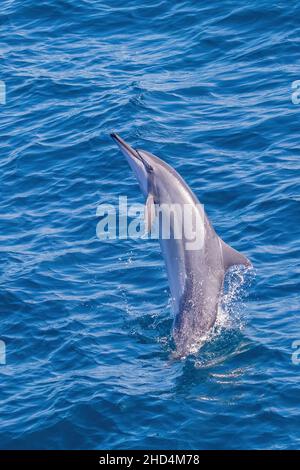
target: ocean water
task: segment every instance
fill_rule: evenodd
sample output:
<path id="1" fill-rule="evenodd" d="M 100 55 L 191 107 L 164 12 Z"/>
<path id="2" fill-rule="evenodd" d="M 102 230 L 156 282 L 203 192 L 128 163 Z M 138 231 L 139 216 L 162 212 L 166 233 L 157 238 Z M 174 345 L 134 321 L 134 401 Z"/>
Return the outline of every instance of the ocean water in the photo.
<path id="1" fill-rule="evenodd" d="M 299 387 L 300 368 L 294 342 L 300 339 L 299 308 L 299 249 L 300 105 L 292 103 L 292 83 L 300 78 L 299 59 L 299 3 L 278 1 L 218 2 L 151 0 L 144 5 L 139 1 L 53 0 L 1 0 L 1 83 L 6 85 L 6 100 L 1 99 L 0 215 L 1 339 L 6 348 L 6 359 L 2 353 L 0 405 L 0 447 L 10 449 L 169 449 L 296 449 L 300 444 Z M 251 259 L 254 271 L 233 270 L 226 279 L 226 292 L 216 326 L 200 352 L 181 361 L 172 358 L 170 293 L 157 240 L 98 240 L 96 208 L 102 203 L 116 204 L 120 195 L 127 196 L 130 204 L 144 200 L 128 165 L 108 135 L 114 130 L 134 145 L 155 153 L 178 170 L 198 196 L 220 237 Z"/>

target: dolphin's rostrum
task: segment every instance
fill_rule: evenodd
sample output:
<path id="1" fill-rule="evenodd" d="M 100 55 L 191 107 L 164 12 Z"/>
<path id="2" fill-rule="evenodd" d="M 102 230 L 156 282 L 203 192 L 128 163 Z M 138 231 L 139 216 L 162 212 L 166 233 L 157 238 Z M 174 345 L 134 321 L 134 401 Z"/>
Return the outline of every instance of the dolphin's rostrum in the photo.
<path id="1" fill-rule="evenodd" d="M 173 335 L 178 355 L 182 357 L 194 352 L 202 338 L 206 335 L 214 324 L 217 316 L 218 306 L 222 294 L 225 271 L 231 266 L 242 264 L 246 266 L 252 266 L 248 259 L 225 243 L 216 233 L 197 198 L 182 178 L 173 168 L 157 157 L 143 150 L 135 150 L 116 134 L 110 134 L 125 156 L 136 177 L 142 192 L 146 198 L 145 222 L 149 229 L 153 221 L 157 206 L 187 206 L 192 208 L 193 216 L 190 218 L 200 220 L 200 230 L 203 234 L 201 243 L 195 248 L 189 250 L 189 243 L 184 230 L 182 238 L 170 237 L 160 237 L 160 244 L 166 266 L 175 316 L 173 331 Z M 175 216 L 170 218 L 170 233 L 174 235 L 176 223 L 184 223 L 177 221 Z M 191 219 L 188 223 L 194 225 Z"/>

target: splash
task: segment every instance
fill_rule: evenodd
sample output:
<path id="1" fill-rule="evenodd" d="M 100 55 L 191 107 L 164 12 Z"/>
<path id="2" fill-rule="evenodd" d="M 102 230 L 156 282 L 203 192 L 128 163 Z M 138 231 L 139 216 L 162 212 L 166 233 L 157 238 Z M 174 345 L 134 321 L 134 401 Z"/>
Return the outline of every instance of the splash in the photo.
<path id="1" fill-rule="evenodd" d="M 216 324 L 216 328 L 228 328 L 243 329 L 245 321 L 245 304 L 244 302 L 255 273 L 253 267 L 233 266 L 226 274 L 224 281 L 224 286 L 222 299 L 219 308 Z"/>

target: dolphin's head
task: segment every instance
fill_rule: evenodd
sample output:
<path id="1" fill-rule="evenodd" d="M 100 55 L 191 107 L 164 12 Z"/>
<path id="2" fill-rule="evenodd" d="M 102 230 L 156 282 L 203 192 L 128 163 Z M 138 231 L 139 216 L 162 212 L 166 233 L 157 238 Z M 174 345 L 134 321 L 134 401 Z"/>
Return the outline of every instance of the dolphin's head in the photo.
<path id="1" fill-rule="evenodd" d="M 142 192 L 147 199 L 148 196 L 151 192 L 154 198 L 155 204 L 160 204 L 164 202 L 182 202 L 184 195 L 186 195 L 189 190 L 185 182 L 173 168 L 164 161 L 147 151 L 133 148 L 120 137 L 114 133 L 110 135 L 118 145 L 120 149 L 125 156 L 136 177 Z"/>
<path id="2" fill-rule="evenodd" d="M 147 197 L 149 191 L 150 185 L 149 183 L 153 175 L 155 168 L 156 163 L 151 155 L 141 150 L 137 150 L 132 147 L 124 141 L 121 137 L 114 133 L 110 135 L 118 145 L 120 149 L 125 156 L 139 184 L 141 190 L 143 194 Z"/>

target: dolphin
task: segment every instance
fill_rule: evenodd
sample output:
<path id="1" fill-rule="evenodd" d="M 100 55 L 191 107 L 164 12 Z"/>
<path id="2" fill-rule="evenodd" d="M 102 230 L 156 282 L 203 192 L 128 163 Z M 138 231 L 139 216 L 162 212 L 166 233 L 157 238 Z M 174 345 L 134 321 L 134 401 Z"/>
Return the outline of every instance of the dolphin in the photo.
<path id="1" fill-rule="evenodd" d="M 222 297 L 225 272 L 232 266 L 237 265 L 252 266 L 250 261 L 243 255 L 228 245 L 217 235 L 202 206 L 196 196 L 183 179 L 171 166 L 159 158 L 145 150 L 134 149 L 114 132 L 111 136 L 125 156 L 139 184 L 141 190 L 146 199 L 145 212 L 145 222 L 149 230 L 157 213 L 157 207 L 179 206 L 192 208 L 191 216 L 187 223 L 201 232 L 200 242 L 193 247 L 189 246 L 190 236 L 186 236 L 183 230 L 183 237 L 174 237 L 176 226 L 184 224 L 183 218 L 177 219 L 175 210 L 173 217 L 169 217 L 170 225 L 170 237 L 163 237 L 159 231 L 159 239 L 166 268 L 171 293 L 174 315 L 173 336 L 176 347 L 176 356 L 183 358 L 197 351 L 216 321 L 219 303 Z M 195 219 L 199 222 L 195 226 Z"/>

